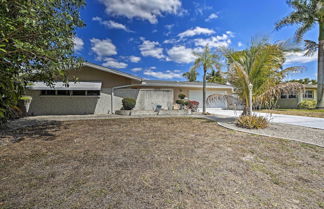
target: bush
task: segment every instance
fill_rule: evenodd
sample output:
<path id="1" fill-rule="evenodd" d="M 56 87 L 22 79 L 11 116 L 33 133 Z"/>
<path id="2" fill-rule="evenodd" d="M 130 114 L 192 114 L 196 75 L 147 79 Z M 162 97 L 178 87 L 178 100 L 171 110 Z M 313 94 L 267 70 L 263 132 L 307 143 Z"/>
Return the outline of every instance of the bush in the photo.
<path id="1" fill-rule="evenodd" d="M 316 107 L 316 103 L 318 103 L 314 100 L 305 100 L 301 101 L 298 105 L 298 108 L 305 109 L 312 109 Z"/>
<path id="2" fill-rule="evenodd" d="M 182 100 L 187 96 L 184 94 L 179 94 L 178 97 L 178 98 Z"/>
<path id="3" fill-rule="evenodd" d="M 136 100 L 132 98 L 124 98 L 122 101 L 123 109 L 126 110 L 131 110 L 135 107 L 136 103 Z"/>
<path id="4" fill-rule="evenodd" d="M 241 115 L 235 122 L 236 126 L 249 129 L 263 129 L 267 127 L 268 127 L 269 121 L 265 117 L 253 115 L 251 116 Z"/>
<path id="5" fill-rule="evenodd" d="M 192 110 L 193 112 L 197 112 L 199 106 L 199 102 L 195 101 L 189 101 L 188 104 L 188 108 Z"/>
<path id="6" fill-rule="evenodd" d="M 185 100 L 180 99 L 178 100 L 176 100 L 176 104 L 183 105 L 184 101 Z"/>

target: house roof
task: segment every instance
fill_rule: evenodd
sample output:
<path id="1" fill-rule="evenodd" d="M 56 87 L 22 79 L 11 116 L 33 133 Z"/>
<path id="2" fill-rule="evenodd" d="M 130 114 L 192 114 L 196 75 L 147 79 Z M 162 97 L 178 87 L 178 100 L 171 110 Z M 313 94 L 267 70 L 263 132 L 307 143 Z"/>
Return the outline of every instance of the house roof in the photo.
<path id="1" fill-rule="evenodd" d="M 46 83 L 42 82 L 35 82 L 30 86 L 28 87 L 29 89 L 34 90 L 101 90 L 102 82 L 68 82 L 67 85 L 63 82 L 55 82 L 54 81 L 53 86 L 48 86 Z"/>
<path id="2" fill-rule="evenodd" d="M 197 88 L 201 88 L 203 84 L 202 82 L 189 82 L 183 81 L 185 82 L 179 81 L 171 81 L 153 80 L 145 80 L 142 82 L 142 86 L 154 86 L 173 87 L 186 87 Z M 213 88 L 217 89 L 222 88 L 233 89 L 233 87 L 229 85 L 220 84 L 216 83 L 206 83 L 206 87 L 209 88 Z"/>
<path id="3" fill-rule="evenodd" d="M 309 84 L 304 84 L 304 87 L 307 88 L 317 88 L 317 85 Z"/>
<path id="4" fill-rule="evenodd" d="M 135 80 L 141 81 L 142 79 L 142 78 L 126 73 L 119 71 L 111 69 L 101 66 L 91 63 L 87 62 L 86 62 L 84 63 L 83 64 L 83 65 L 89 67 L 102 71 L 111 73 L 125 77 Z"/>

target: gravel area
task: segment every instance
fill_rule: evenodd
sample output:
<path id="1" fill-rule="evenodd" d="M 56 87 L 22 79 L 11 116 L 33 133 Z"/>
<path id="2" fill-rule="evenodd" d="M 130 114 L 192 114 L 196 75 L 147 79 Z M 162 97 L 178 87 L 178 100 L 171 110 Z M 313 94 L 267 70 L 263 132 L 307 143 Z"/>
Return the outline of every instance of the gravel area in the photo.
<path id="1" fill-rule="evenodd" d="M 218 124 L 226 128 L 239 131 L 266 136 L 285 139 L 293 140 L 324 147 L 324 130 L 292 125 L 276 123 L 271 123 L 268 128 L 264 129 L 246 129 L 238 127 L 235 125 L 233 120 L 223 121 L 222 119 L 222 122 L 218 121 Z"/>

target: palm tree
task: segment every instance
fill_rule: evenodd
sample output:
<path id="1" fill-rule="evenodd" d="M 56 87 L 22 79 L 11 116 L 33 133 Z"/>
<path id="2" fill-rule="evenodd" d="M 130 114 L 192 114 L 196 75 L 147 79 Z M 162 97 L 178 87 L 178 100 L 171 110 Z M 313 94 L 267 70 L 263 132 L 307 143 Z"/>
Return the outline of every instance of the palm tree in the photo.
<path id="1" fill-rule="evenodd" d="M 198 74 L 198 72 L 196 70 L 192 69 L 190 69 L 189 72 L 183 73 L 183 77 L 184 77 L 189 81 L 191 82 L 196 81 Z"/>
<path id="2" fill-rule="evenodd" d="M 226 84 L 226 80 L 223 76 L 221 71 L 219 70 L 217 71 L 213 69 L 212 70 L 210 73 L 207 73 L 206 78 L 208 82 L 213 83 Z"/>
<path id="3" fill-rule="evenodd" d="M 208 70 L 208 69 L 212 69 L 220 67 L 221 65 L 219 59 L 220 61 L 220 56 L 217 54 L 213 53 L 212 54 L 208 45 L 206 45 L 203 51 L 204 52 L 198 53 L 199 52 L 194 52 L 194 55 L 197 57 L 194 63 L 194 64 L 190 70 L 196 71 L 198 68 L 202 67 L 203 69 L 203 113 L 206 113 L 206 74 Z"/>
<path id="4" fill-rule="evenodd" d="M 289 0 L 288 3 L 294 10 L 290 15 L 284 18 L 276 24 L 276 29 L 278 30 L 285 26 L 296 24 L 299 26 L 297 30 L 295 35 L 295 39 L 299 42 L 301 41 L 305 33 L 311 29 L 317 23 L 319 27 L 319 43 L 314 42 L 312 41 L 306 40 L 306 48 L 308 51 L 305 55 L 309 55 L 316 52 L 318 48 L 318 85 L 317 108 L 324 108 L 324 46 L 324 4 L 323 0 Z"/>
<path id="5" fill-rule="evenodd" d="M 228 79 L 235 89 L 244 106 L 243 114 L 251 114 L 248 107 L 251 105 L 257 106 L 270 106 L 280 97 L 281 93 L 289 93 L 293 91 L 299 91 L 303 89 L 303 85 L 299 83 L 281 83 L 282 80 L 288 72 L 299 70 L 299 67 L 292 67 L 285 69 L 281 69 L 285 61 L 284 48 L 284 44 L 270 44 L 265 39 L 256 43 L 252 43 L 251 47 L 242 51 L 238 51 L 224 50 L 224 56 L 226 57 L 228 66 Z M 223 95 L 212 95 L 208 97 L 207 102 L 210 103 L 220 99 L 225 99 Z M 250 104 L 249 99 L 249 84 L 253 84 L 253 104 Z M 234 99 L 230 96 L 225 96 L 227 100 Z"/>

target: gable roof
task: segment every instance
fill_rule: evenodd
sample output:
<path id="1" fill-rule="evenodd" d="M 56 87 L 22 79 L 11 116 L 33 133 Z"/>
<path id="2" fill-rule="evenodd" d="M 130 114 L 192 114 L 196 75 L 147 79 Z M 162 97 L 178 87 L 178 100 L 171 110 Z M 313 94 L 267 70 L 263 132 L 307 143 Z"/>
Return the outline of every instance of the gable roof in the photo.
<path id="1" fill-rule="evenodd" d="M 85 66 L 96 69 L 101 71 L 110 73 L 114 74 L 128 78 L 139 81 L 142 81 L 142 78 L 126 73 L 119 71 L 111 69 L 101 66 L 91 63 L 87 62 L 83 63 L 83 66 Z"/>

